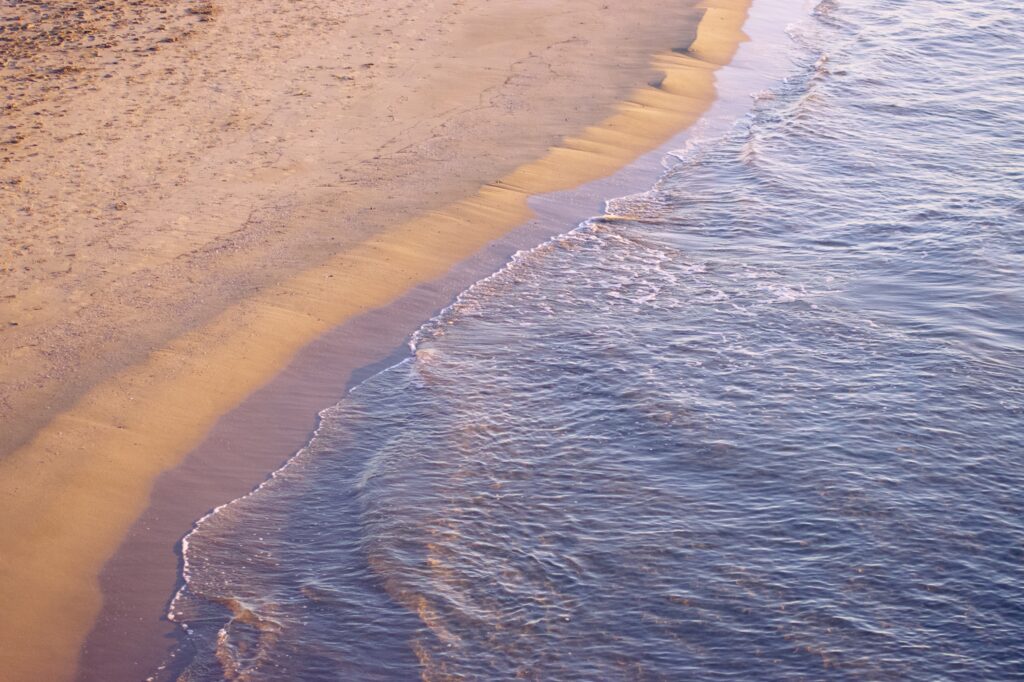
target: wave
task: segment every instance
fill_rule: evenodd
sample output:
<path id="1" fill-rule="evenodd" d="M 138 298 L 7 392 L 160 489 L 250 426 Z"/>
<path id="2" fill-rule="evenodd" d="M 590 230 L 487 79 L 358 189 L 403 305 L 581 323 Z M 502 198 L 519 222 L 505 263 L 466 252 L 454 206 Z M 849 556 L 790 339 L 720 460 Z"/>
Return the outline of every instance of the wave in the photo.
<path id="1" fill-rule="evenodd" d="M 204 516 L 185 540 L 185 583 L 170 611 L 199 651 L 185 679 L 469 678 L 624 679 L 721 678 L 998 678 L 1010 671 L 1019 634 L 1015 548 L 1024 536 L 1016 439 L 1024 402 L 1019 326 L 1005 320 L 1018 301 L 1012 285 L 1020 237 L 1007 219 L 1014 189 L 1004 173 L 1007 135 L 979 112 L 1008 110 L 996 93 L 965 109 L 961 92 L 920 72 L 963 79 L 931 45 L 961 31 L 945 17 L 937 31 L 889 0 L 853 5 L 827 0 L 788 32 L 795 44 L 789 76 L 771 88 L 757 87 L 750 107 L 727 129 L 709 127 L 668 158 L 664 175 L 649 191 L 607 201 L 605 213 L 512 258 L 504 267 L 469 288 L 409 338 L 410 356 L 359 384 L 345 400 L 324 411 L 311 443 L 255 491 Z M 955 63 L 990 76 L 991 65 Z"/>

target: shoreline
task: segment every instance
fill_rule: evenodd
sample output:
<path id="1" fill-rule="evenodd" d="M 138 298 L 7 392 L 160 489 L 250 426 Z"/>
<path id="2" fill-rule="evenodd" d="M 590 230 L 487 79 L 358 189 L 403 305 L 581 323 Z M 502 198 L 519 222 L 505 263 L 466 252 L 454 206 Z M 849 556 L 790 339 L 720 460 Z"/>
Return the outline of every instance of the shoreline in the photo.
<path id="1" fill-rule="evenodd" d="M 167 606 L 181 585 L 181 540 L 211 509 L 250 494 L 307 445 L 319 424 L 319 412 L 343 399 L 353 387 L 409 355 L 408 336 L 476 282 L 504 266 L 516 251 L 533 247 L 601 211 L 601 203 L 611 195 L 645 190 L 665 170 L 661 162 L 672 145 L 664 145 L 648 152 L 613 175 L 567 190 L 534 196 L 531 206 L 535 216 L 488 244 L 437 279 L 419 285 L 388 305 L 366 312 L 325 333 L 303 348 L 282 371 L 223 417 L 178 467 L 159 475 L 148 505 L 99 577 L 105 600 L 97 624 L 85 642 L 78 680 L 120 679 L 153 671 L 180 641 L 180 625 L 166 619 Z M 145 652 L 143 663 L 127 654 Z M 183 501 L 180 491 L 190 491 Z M 166 672 L 175 670 L 171 661 Z"/>
<path id="2" fill-rule="evenodd" d="M 667 53 L 656 58 L 653 66 L 667 75 L 658 85 L 639 90 L 615 115 L 467 199 L 365 240 L 334 258 L 224 311 L 206 327 L 189 333 L 95 389 L 37 433 L 31 442 L 0 463 L 7 485 L 4 522 L 23 529 L 20 537 L 5 531 L 9 556 L 24 559 L 6 567 L 5 583 L 19 585 L 18 595 L 5 590 L 5 601 L 13 606 L 0 624 L 0 636 L 16 644 L 5 653 L 5 666 L 14 676 L 68 678 L 74 669 L 73 654 L 101 608 L 95 579 L 112 555 L 126 557 L 124 539 L 133 527 L 143 529 L 137 535 L 168 550 L 154 562 L 175 567 L 170 548 L 189 529 L 176 520 L 157 534 L 141 515 L 150 509 L 157 519 L 168 509 L 185 509 L 180 498 L 166 499 L 152 482 L 167 472 L 182 470 L 182 461 L 202 460 L 191 480 L 209 480 L 224 502 L 237 497 L 215 483 L 220 479 L 251 490 L 222 455 L 223 443 L 216 438 L 218 424 L 264 390 L 295 408 L 294 427 L 286 437 L 307 439 L 315 412 L 341 397 L 336 387 L 349 382 L 335 376 L 333 401 L 319 403 L 312 413 L 288 400 L 291 394 L 271 383 L 289 371 L 302 351 L 352 362 L 348 372 L 367 366 L 364 360 L 395 345 L 382 340 L 399 335 L 399 343 L 437 308 L 436 301 L 459 291 L 449 292 L 451 267 L 493 247 L 492 257 L 508 246 L 492 247 L 531 218 L 529 198 L 606 177 L 693 123 L 714 100 L 713 69 L 727 62 L 742 36 L 742 12 L 718 6 L 709 10 L 700 24 L 692 55 Z M 259 482 L 297 448 L 275 449 L 277 461 L 256 463 L 241 453 L 249 481 Z M 80 451 L 84 442 L 103 455 L 56 462 L 52 453 Z M 204 442 L 219 455 L 212 461 L 190 455 Z M 106 570 L 104 584 L 109 607 L 113 574 Z M 190 427 L 171 433 L 164 426 L 170 414 L 173 423 Z M 337 342 L 324 336 L 350 325 Z M 261 415 L 252 411 L 240 419 L 251 424 Z M 273 410 L 274 429 L 280 430 L 282 414 Z M 400 322 L 391 305 L 409 311 Z M 202 504 L 195 489 L 185 495 Z M 224 469 L 219 475 L 211 468 L 215 462 Z M 48 647 L 39 646 L 42 637 L 49 637 Z M 356 354 L 353 340 L 365 346 Z M 160 594 L 146 587 L 141 594 Z M 57 625 L 53 613 L 64 614 Z"/>

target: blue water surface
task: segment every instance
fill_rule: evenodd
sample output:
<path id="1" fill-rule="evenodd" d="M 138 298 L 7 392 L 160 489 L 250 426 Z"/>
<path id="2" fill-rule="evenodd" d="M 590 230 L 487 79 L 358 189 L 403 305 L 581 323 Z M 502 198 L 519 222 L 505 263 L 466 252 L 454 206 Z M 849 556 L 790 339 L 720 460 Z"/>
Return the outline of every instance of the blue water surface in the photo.
<path id="1" fill-rule="evenodd" d="M 651 192 L 610 202 L 607 214 L 514 259 L 416 334 L 414 357 L 368 380 L 326 413 L 316 439 L 267 485 L 204 520 L 187 541 L 187 586 L 173 603 L 173 616 L 189 629 L 190 680 L 508 680 L 999 680 L 1024 679 L 1024 65 L 1022 5 L 998 0 L 826 0 L 791 30 L 792 75 L 753 100 L 750 113 L 725 136 L 690 146 Z"/>

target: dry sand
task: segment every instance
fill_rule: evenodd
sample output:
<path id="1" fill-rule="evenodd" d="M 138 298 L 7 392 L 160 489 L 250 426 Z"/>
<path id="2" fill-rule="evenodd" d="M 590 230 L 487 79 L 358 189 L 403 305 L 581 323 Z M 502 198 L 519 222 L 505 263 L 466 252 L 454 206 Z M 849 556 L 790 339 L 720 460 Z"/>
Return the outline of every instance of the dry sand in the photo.
<path id="1" fill-rule="evenodd" d="M 719 0 L 707 14 L 680 0 L 489 2 L 485 0 L 272 3 L 261 0 L 178 1 L 8 2 L 0 7 L 0 58 L 4 111 L 0 132 L 0 603 L 0 666 L 7 679 L 62 679 L 73 675 L 78 648 L 100 608 L 97 574 L 145 507 L 155 476 L 177 465 L 223 414 L 265 383 L 309 341 L 362 313 L 386 305 L 475 252 L 528 217 L 526 197 L 604 176 L 694 120 L 713 99 L 713 68 L 728 60 L 741 34 L 743 2 Z M 701 15 L 700 37 L 688 52 L 670 52 L 688 45 Z"/>

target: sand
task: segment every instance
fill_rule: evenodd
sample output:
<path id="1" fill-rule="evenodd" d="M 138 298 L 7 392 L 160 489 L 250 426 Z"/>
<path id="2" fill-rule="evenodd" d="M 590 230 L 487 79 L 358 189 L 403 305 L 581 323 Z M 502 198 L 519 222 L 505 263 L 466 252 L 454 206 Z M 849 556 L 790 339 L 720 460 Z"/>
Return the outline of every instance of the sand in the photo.
<path id="1" fill-rule="evenodd" d="M 397 300 L 424 282 L 433 281 L 528 218 L 527 197 L 605 176 L 695 120 L 713 99 L 713 68 L 727 61 L 741 34 L 743 3 L 722 1 L 707 13 L 681 2 L 517 2 L 360 3 L 356 2 L 63 2 L 59 11 L 34 2 L 0 7 L 4 110 L 0 184 L 2 294 L 0 349 L 0 664 L 7 679 L 65 679 L 74 675 L 79 648 L 101 608 L 98 574 L 147 506 L 154 479 L 179 464 L 221 417 L 274 377 L 303 347 L 332 329 Z M 701 16 L 700 36 L 688 52 L 693 27 Z"/>

